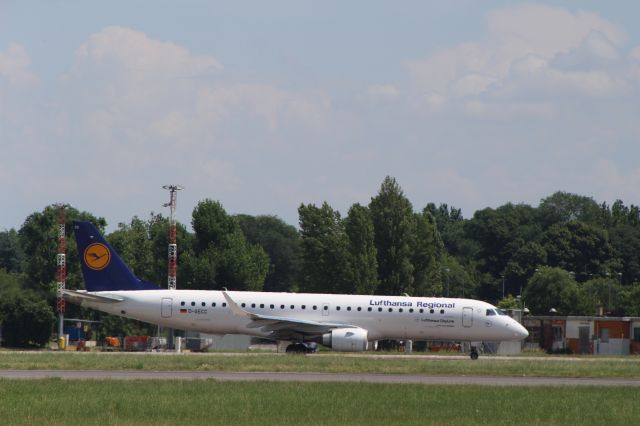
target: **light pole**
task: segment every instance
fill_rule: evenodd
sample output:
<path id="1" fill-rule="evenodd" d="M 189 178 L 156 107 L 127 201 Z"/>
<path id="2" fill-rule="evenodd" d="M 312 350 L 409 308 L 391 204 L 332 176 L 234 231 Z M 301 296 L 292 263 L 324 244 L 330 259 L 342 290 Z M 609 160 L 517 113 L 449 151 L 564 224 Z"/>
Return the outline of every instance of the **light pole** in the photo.
<path id="1" fill-rule="evenodd" d="M 504 273 L 501 275 L 502 279 L 502 299 L 504 299 L 505 295 L 505 277 Z"/>

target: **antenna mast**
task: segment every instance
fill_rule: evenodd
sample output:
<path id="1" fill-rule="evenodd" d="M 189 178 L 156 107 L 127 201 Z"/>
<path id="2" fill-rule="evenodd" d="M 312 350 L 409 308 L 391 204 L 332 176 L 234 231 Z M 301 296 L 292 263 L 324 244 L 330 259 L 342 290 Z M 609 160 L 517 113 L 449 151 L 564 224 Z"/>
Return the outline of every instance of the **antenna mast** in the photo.
<path id="1" fill-rule="evenodd" d="M 58 337 L 63 336 L 63 325 L 65 309 L 65 303 L 64 294 L 66 279 L 66 243 L 65 220 L 65 209 L 71 205 L 60 203 L 55 205 L 58 209 L 58 221 L 57 225 L 58 237 L 57 262 L 57 311 L 59 315 L 58 333 Z"/>
<path id="2" fill-rule="evenodd" d="M 177 195 L 177 191 L 184 189 L 179 185 L 164 185 L 163 188 L 170 191 L 170 202 L 165 204 L 164 207 L 170 207 L 169 237 L 168 254 L 168 289 L 172 290 L 176 289 L 177 277 L 177 238 L 175 214 Z"/>

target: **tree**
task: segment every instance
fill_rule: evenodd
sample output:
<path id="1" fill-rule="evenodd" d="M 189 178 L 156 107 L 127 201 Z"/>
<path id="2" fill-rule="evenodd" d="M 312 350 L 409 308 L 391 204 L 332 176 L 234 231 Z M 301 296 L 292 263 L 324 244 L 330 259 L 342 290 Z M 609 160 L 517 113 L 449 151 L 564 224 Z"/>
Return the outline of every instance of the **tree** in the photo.
<path id="1" fill-rule="evenodd" d="M 17 347 L 26 348 L 43 346 L 49 341 L 55 318 L 52 308 L 47 304 L 45 300 L 39 298 L 33 294 L 20 291 L 19 292 L 4 294 L 0 299 L 0 317 L 2 320 L 2 336 L 4 344 L 10 347 Z"/>
<path id="2" fill-rule="evenodd" d="M 264 284 L 264 291 L 276 292 L 281 291 L 290 291 L 297 288 L 297 281 L 300 271 L 300 255 L 301 245 L 300 236 L 295 227 L 287 224 L 275 216 L 259 216 L 237 215 L 236 218 L 248 242 L 252 244 L 257 244 L 269 255 L 270 263 Z"/>
<path id="3" fill-rule="evenodd" d="M 542 267 L 532 276 L 528 283 L 523 295 L 526 305 L 533 314 L 542 315 L 547 314 L 552 307 L 564 315 L 569 315 L 579 313 L 580 309 L 578 305 L 578 286 L 572 274 L 560 268 L 554 267 Z"/>
<path id="4" fill-rule="evenodd" d="M 519 301 L 510 294 L 508 294 L 502 299 L 501 299 L 497 305 L 497 307 L 504 310 L 511 309 L 519 309 L 520 305 Z"/>
<path id="5" fill-rule="evenodd" d="M 374 228 L 369 209 L 358 204 L 354 204 L 349 210 L 348 214 L 344 222 L 344 226 L 348 244 L 349 263 L 347 280 L 350 282 L 350 293 L 361 294 L 373 294 L 378 286 L 377 265 L 377 253 L 374 240 Z"/>
<path id="6" fill-rule="evenodd" d="M 438 231 L 435 219 L 431 213 L 425 210 L 420 214 L 414 214 L 414 226 L 413 237 L 411 246 L 412 252 L 413 278 L 414 295 L 419 296 L 430 296 L 443 294 L 446 295 L 443 291 L 442 268 L 441 261 L 444 247 Z"/>
<path id="7" fill-rule="evenodd" d="M 640 316 L 640 283 L 636 282 L 629 286 L 623 287 L 621 293 L 621 301 L 620 305 L 625 315 L 632 316 Z"/>
<path id="8" fill-rule="evenodd" d="M 134 216 L 129 225 L 122 223 L 118 224 L 118 229 L 110 234 L 106 238 L 110 244 L 118 253 L 125 263 L 132 271 L 138 277 L 151 282 L 155 276 L 154 269 L 155 264 L 153 256 L 152 245 L 148 230 L 148 224 Z"/>
<path id="9" fill-rule="evenodd" d="M 622 313 L 623 309 L 622 304 L 622 289 L 616 279 L 604 276 L 606 277 L 597 277 L 589 280 L 583 283 L 579 286 L 579 314 L 586 315 L 598 315 L 601 311 L 609 315 Z"/>
<path id="10" fill-rule="evenodd" d="M 603 225 L 603 216 L 601 207 L 590 197 L 583 196 L 561 191 L 559 191 L 540 201 L 539 209 L 546 227 L 550 226 L 555 223 L 569 222 L 578 220 L 587 223 L 597 225 Z"/>
<path id="11" fill-rule="evenodd" d="M 192 226 L 195 232 L 195 248 L 197 252 L 201 252 L 205 250 L 210 246 L 219 247 L 223 246 L 228 235 L 238 232 L 240 229 L 238 223 L 233 217 L 228 215 L 220 202 L 206 199 L 198 203 L 194 209 L 192 215 Z"/>
<path id="12" fill-rule="evenodd" d="M 610 242 L 615 254 L 615 258 L 620 259 L 620 269 L 611 272 L 622 274 L 620 276 L 622 284 L 628 284 L 640 281 L 640 227 L 622 223 L 615 226 L 609 230 Z"/>
<path id="13" fill-rule="evenodd" d="M 249 291 L 262 291 L 264 285 L 265 277 L 269 267 L 269 260 L 268 256 L 260 246 L 247 243 L 242 232 L 238 231 L 228 234 L 222 243 L 221 249 L 213 252 L 218 258 L 217 262 L 216 281 L 218 284 L 231 289 Z"/>
<path id="14" fill-rule="evenodd" d="M 536 242 L 531 241 L 525 243 L 517 249 L 510 259 L 506 267 L 505 274 L 505 283 L 509 284 L 506 288 L 506 293 L 512 293 L 521 294 L 521 290 L 525 287 L 528 280 L 534 273 L 537 268 L 547 264 L 547 254 L 543 246 Z"/>
<path id="15" fill-rule="evenodd" d="M 411 248 L 414 225 L 413 208 L 394 178 L 387 176 L 383 182 L 376 197 L 372 198 L 369 207 L 372 216 L 375 233 L 375 241 L 377 252 L 379 284 L 377 294 L 398 295 L 413 292 L 414 271 Z"/>
<path id="16" fill-rule="evenodd" d="M 445 203 L 441 203 L 437 208 L 434 203 L 428 203 L 423 212 L 429 212 L 435 220 L 439 234 L 443 234 L 448 226 L 452 224 L 464 221 L 461 209 L 457 209 L 454 207 L 450 207 Z"/>
<path id="17" fill-rule="evenodd" d="M 235 290 L 262 290 L 269 263 L 268 256 L 261 247 L 248 243 L 236 219 L 228 215 L 219 202 L 210 200 L 204 200 L 199 203 L 194 210 L 192 217 L 192 225 L 195 231 L 194 244 L 194 252 L 187 254 L 183 257 L 185 281 L 190 288 L 197 288 L 208 289 L 224 287 Z"/>
<path id="18" fill-rule="evenodd" d="M 24 257 L 24 254 L 20 245 L 18 234 L 15 229 L 11 229 L 0 232 L 0 269 L 3 269 L 8 272 L 21 272 L 21 263 Z"/>
<path id="19" fill-rule="evenodd" d="M 476 297 L 478 279 L 475 276 L 475 271 L 472 266 L 465 267 L 459 262 L 457 258 L 450 256 L 444 253 L 441 262 L 443 294 L 447 294 L 447 288 L 450 297 L 465 298 L 472 298 Z"/>
<path id="20" fill-rule="evenodd" d="M 540 239 L 542 229 L 538 219 L 539 217 L 535 209 L 527 205 L 514 205 L 509 203 L 494 210 L 489 208 L 476 212 L 471 220 L 465 223 L 464 228 L 468 237 L 476 241 L 480 248 L 476 255 L 477 268 L 484 278 L 481 283 L 479 296 L 484 299 L 496 299 L 502 296 L 502 290 L 503 278 L 507 293 L 515 293 L 526 282 L 505 279 L 509 262 L 513 255 L 522 249 L 529 242 L 534 242 Z"/>
<path id="21" fill-rule="evenodd" d="M 443 203 L 436 207 L 435 203 L 428 203 L 426 207 L 423 209 L 423 213 L 427 212 L 431 214 L 435 219 L 440 237 L 444 246 L 444 250 L 450 255 L 459 258 L 462 263 L 467 263 L 475 259 L 477 254 L 480 250 L 478 243 L 467 236 L 464 229 L 465 220 L 460 209 L 453 208 Z"/>
<path id="22" fill-rule="evenodd" d="M 349 278 L 354 275 L 347 271 L 349 267 L 348 256 L 348 243 L 339 212 L 333 210 L 325 201 L 320 209 L 313 204 L 302 205 L 298 208 L 302 249 L 301 283 L 301 290 L 311 292 L 341 293 L 349 292 L 351 285 Z"/>
<path id="23" fill-rule="evenodd" d="M 548 265 L 555 266 L 574 272 L 581 282 L 594 275 L 603 275 L 608 272 L 620 269 L 619 261 L 615 260 L 613 249 L 609 242 L 606 231 L 583 222 L 573 221 L 553 224 L 545 234 L 543 244 L 548 256 Z"/>
<path id="24" fill-rule="evenodd" d="M 54 206 L 48 206 L 43 211 L 31 214 L 26 220 L 18 232 L 20 242 L 25 258 L 25 265 L 23 269 L 26 275 L 25 281 L 27 286 L 44 294 L 52 295 L 55 287 L 57 266 L 56 261 L 58 233 L 57 235 L 58 209 Z M 67 260 L 67 288 L 81 288 L 83 280 L 81 276 L 79 259 L 75 242 L 73 236 L 73 220 L 83 220 L 92 221 L 102 232 L 107 222 L 102 218 L 98 218 L 87 212 L 81 212 L 69 206 L 66 210 Z"/>
<path id="25" fill-rule="evenodd" d="M 218 288 L 227 284 L 217 282 L 217 269 L 219 260 L 215 247 L 210 247 L 196 255 L 194 252 L 187 252 L 181 258 L 181 268 L 179 273 L 181 277 L 181 287 L 189 289 L 208 290 Z"/>

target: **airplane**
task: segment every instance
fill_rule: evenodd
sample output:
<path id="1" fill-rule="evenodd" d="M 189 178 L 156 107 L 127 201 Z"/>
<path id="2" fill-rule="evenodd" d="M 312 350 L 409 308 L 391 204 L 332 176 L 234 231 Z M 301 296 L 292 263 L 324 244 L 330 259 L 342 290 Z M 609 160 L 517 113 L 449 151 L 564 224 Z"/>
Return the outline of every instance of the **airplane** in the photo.
<path id="1" fill-rule="evenodd" d="M 310 352 L 319 343 L 335 351 L 350 352 L 366 351 L 377 340 L 426 340 L 471 342 L 470 357 L 474 360 L 478 358 L 478 347 L 481 342 L 520 341 L 528 336 L 527 330 L 516 321 L 491 304 L 471 299 L 372 295 L 322 294 L 266 292 L 161 289 L 155 284 L 144 281 L 134 275 L 91 222 L 74 222 L 74 229 L 86 290 L 64 290 L 65 299 L 76 304 L 112 314 L 175 329 L 190 330 L 219 335 L 230 334 L 244 334 L 277 341 L 290 342 L 285 352 Z"/>

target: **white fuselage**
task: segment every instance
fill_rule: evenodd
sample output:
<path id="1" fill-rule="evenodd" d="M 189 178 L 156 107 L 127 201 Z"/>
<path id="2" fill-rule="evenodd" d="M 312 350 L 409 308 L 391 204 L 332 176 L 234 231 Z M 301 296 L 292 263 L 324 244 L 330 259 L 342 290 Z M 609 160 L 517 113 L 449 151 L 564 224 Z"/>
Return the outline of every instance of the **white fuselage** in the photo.
<path id="1" fill-rule="evenodd" d="M 229 295 L 243 310 L 255 314 L 300 320 L 346 324 L 368 330 L 368 340 L 391 339 L 473 341 L 496 341 L 521 340 L 529 334 L 518 322 L 496 310 L 494 306 L 481 301 L 468 299 L 355 295 L 280 293 L 229 291 Z M 258 328 L 248 328 L 252 320 L 235 314 L 228 305 L 221 291 L 191 290 L 145 290 L 141 291 L 120 291 L 96 292 L 91 294 L 123 298 L 122 302 L 109 304 L 83 300 L 81 305 L 109 313 L 177 329 L 191 330 L 214 334 L 243 334 L 264 337 L 270 336 Z"/>

